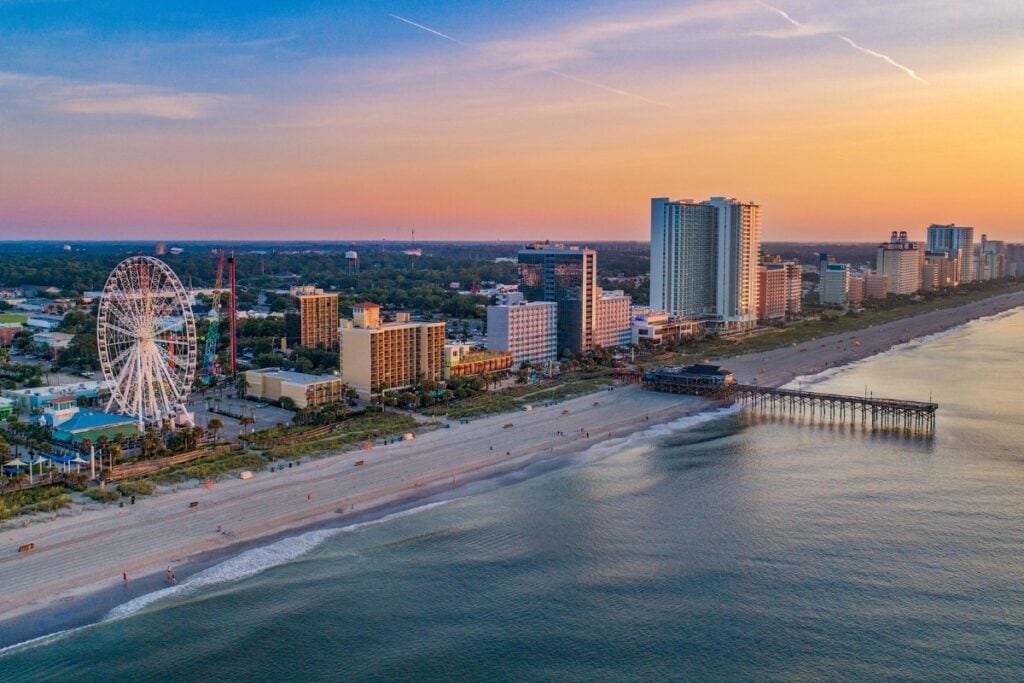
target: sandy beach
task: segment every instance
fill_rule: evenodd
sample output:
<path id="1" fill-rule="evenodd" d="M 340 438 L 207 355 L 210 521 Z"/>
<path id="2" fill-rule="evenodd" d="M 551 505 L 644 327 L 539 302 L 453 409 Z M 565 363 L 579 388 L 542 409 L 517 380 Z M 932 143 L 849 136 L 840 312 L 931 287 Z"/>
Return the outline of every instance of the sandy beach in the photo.
<path id="1" fill-rule="evenodd" d="M 0 533 L 0 647 L 51 630 L 40 626 L 40 633 L 33 633 L 34 613 L 48 613 L 47 624 L 60 623 L 62 614 L 79 613 L 94 594 L 122 589 L 122 571 L 130 578 L 125 597 L 161 587 L 166 567 L 173 566 L 179 583 L 187 580 L 200 558 L 229 553 L 273 536 L 316 525 L 341 525 L 446 492 L 455 492 L 470 482 L 522 468 L 535 462 L 583 451 L 597 443 L 617 438 L 705 409 L 709 405 L 700 399 L 647 392 L 635 386 L 623 386 L 549 406 L 489 417 L 426 432 L 414 440 L 321 458 L 281 471 L 256 473 L 252 480 L 226 479 L 207 489 L 197 484 L 124 506 L 82 511 L 78 508 L 46 523 L 30 523 Z M 765 352 L 721 360 L 741 380 L 777 385 L 873 355 L 911 339 L 940 332 L 975 319 L 1024 305 L 1024 292 L 1010 294 L 865 329 Z M 20 554 L 15 551 L 23 543 L 36 543 L 36 551 Z"/>

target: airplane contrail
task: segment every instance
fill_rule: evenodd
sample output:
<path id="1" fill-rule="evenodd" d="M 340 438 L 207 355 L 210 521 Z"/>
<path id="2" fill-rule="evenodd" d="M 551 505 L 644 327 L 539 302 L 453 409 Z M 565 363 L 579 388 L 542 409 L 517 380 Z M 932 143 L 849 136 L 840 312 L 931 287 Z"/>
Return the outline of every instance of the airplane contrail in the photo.
<path id="1" fill-rule="evenodd" d="M 464 47 L 470 47 L 469 45 L 458 40 L 448 35 L 395 14 L 389 14 L 390 17 L 422 30 L 435 35 Z"/>
<path id="2" fill-rule="evenodd" d="M 804 24 L 792 18 L 789 14 L 782 10 L 759 0 L 758 4 L 767 9 L 779 15 L 792 25 L 799 28 L 805 28 Z"/>
<path id="3" fill-rule="evenodd" d="M 928 82 L 922 78 L 912 69 L 899 63 L 889 56 L 862 46 L 858 44 L 850 38 L 841 34 L 836 34 L 837 38 L 843 41 L 855 49 L 865 54 L 882 60 L 894 67 L 900 70 L 910 77 L 920 82 Z M 758 0 L 758 4 L 780 16 L 793 26 L 802 29 L 807 28 L 807 25 L 794 19 L 782 9 L 775 7 L 760 0 Z"/>
<path id="4" fill-rule="evenodd" d="M 856 42 L 844 35 L 838 35 L 839 38 L 857 50 L 865 54 L 875 57 L 884 61 L 907 74 L 910 77 L 921 82 L 927 82 L 917 74 L 914 70 L 899 63 L 890 57 L 884 54 L 859 45 Z"/>
<path id="5" fill-rule="evenodd" d="M 674 108 L 669 104 L 652 99 L 642 95 L 623 90 L 598 82 L 576 76 L 550 68 L 540 67 L 540 71 L 595 88 L 657 106 L 668 108 Z M 479 50 L 479 48 L 461 41 L 449 35 L 395 14 L 389 14 L 390 17 L 414 27 L 469 49 Z"/>

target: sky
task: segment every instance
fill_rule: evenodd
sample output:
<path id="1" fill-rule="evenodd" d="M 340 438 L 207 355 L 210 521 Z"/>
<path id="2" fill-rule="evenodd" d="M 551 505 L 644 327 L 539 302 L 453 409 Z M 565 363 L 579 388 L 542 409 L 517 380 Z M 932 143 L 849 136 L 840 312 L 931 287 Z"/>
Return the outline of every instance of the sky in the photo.
<path id="1" fill-rule="evenodd" d="M 601 1 L 548 0 L 240 1 L 0 0 L 0 239 L 410 239 L 488 239 L 647 240 L 651 196 L 700 199 L 723 195 L 760 203 L 765 240 L 880 241 L 896 228 L 921 238 L 928 223 L 971 224 L 991 238 L 1024 241 L 1024 4 L 1018 0 L 785 0 Z"/>

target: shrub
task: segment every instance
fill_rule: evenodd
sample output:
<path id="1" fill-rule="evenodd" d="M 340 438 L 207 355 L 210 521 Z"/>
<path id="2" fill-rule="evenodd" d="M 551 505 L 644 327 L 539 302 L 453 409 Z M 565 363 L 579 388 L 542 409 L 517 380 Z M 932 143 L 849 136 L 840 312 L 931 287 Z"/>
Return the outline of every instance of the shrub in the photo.
<path id="1" fill-rule="evenodd" d="M 107 503 L 115 501 L 120 498 L 120 492 L 96 488 L 95 488 L 85 491 L 85 495 L 91 499 L 98 502 Z"/>
<path id="2" fill-rule="evenodd" d="M 117 489 L 123 496 L 144 495 L 152 495 L 155 491 L 155 486 L 149 482 L 142 479 L 137 481 L 124 481 L 118 484 Z"/>

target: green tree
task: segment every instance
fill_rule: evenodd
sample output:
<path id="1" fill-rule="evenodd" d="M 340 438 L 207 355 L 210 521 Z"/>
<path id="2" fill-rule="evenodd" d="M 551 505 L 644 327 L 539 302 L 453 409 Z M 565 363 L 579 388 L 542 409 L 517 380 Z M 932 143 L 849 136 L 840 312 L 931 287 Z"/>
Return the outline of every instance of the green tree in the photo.
<path id="1" fill-rule="evenodd" d="M 224 424 L 220 418 L 214 417 L 209 420 L 208 425 L 208 429 L 213 433 L 215 441 L 218 437 L 218 432 L 224 428 Z"/>

